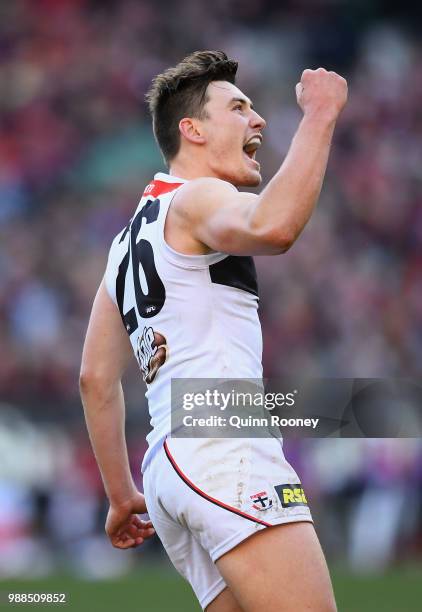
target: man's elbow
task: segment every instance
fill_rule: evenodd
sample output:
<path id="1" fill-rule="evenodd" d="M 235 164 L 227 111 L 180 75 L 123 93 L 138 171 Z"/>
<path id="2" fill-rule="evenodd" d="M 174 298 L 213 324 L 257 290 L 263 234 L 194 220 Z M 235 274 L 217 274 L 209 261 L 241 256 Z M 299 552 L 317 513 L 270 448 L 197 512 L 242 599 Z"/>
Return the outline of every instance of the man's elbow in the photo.
<path id="1" fill-rule="evenodd" d="M 273 226 L 270 227 L 260 221 L 251 220 L 249 223 L 249 230 L 255 241 L 265 253 L 262 254 L 275 255 L 284 253 L 289 250 L 297 237 L 293 229 L 285 225 Z"/>
<path id="2" fill-rule="evenodd" d="M 264 233 L 263 240 L 264 240 L 269 253 L 275 255 L 282 254 L 288 251 L 296 240 L 296 235 L 291 231 L 284 228 L 272 228 Z"/>
<path id="3" fill-rule="evenodd" d="M 79 376 L 79 390 L 81 397 L 82 397 L 86 396 L 88 392 L 92 389 L 93 385 L 93 378 L 92 374 L 85 370 L 81 370 Z"/>
<path id="4" fill-rule="evenodd" d="M 107 377 L 104 373 L 94 369 L 83 368 L 80 372 L 79 379 L 79 389 L 81 397 L 83 398 L 93 393 L 99 394 L 98 393 L 105 390 L 110 384 L 110 377 Z"/>

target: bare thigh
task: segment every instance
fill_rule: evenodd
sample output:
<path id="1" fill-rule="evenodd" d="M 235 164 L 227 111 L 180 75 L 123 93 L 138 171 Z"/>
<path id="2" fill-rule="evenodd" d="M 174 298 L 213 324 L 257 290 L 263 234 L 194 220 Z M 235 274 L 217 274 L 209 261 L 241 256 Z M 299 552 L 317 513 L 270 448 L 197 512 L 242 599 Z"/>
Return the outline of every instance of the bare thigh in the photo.
<path id="1" fill-rule="evenodd" d="M 206 607 L 206 612 L 244 612 L 242 608 L 240 607 L 230 589 L 227 587 Z"/>
<path id="2" fill-rule="evenodd" d="M 217 560 L 216 565 L 243 612 L 255 612 L 260 609 L 270 612 L 336 612 L 336 606 L 332 586 L 326 562 L 313 525 L 309 522 L 298 522 L 276 526 L 260 531 L 243 542 Z M 221 612 L 217 609 L 211 612 Z"/>

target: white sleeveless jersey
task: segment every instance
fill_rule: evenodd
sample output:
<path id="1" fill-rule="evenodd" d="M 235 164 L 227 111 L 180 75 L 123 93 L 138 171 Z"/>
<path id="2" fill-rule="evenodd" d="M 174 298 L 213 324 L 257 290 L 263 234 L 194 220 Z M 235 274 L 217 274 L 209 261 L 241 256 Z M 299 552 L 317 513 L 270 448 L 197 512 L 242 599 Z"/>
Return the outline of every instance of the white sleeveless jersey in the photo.
<path id="1" fill-rule="evenodd" d="M 106 288 L 117 305 L 147 386 L 146 396 L 148 401 L 152 430 L 147 437 L 149 447 L 143 462 L 143 471 L 171 429 L 171 378 L 262 378 L 262 338 L 258 312 L 258 296 L 255 267 L 252 257 L 233 256 L 218 252 L 205 255 L 187 255 L 177 252 L 166 243 L 164 237 L 164 224 L 173 196 L 186 180 L 159 172 L 146 188 L 134 215 L 128 225 L 114 240 L 110 250 L 105 277 Z"/>

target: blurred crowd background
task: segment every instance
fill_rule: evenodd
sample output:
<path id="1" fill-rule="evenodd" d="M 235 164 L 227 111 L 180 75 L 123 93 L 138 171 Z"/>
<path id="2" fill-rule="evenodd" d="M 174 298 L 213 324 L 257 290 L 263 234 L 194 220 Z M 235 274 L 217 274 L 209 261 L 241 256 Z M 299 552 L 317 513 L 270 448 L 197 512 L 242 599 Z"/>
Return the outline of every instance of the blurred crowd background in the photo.
<path id="1" fill-rule="evenodd" d="M 164 166 L 154 142 L 144 97 L 152 77 L 194 49 L 221 48 L 240 63 L 238 83 L 268 122 L 259 156 L 266 181 L 282 161 L 300 118 L 293 89 L 303 69 L 322 66 L 342 73 L 349 81 L 350 100 L 339 122 L 322 195 L 315 215 L 291 251 L 277 258 L 257 258 L 264 339 L 264 367 L 266 376 L 300 375 L 318 377 L 418 377 L 422 361 L 422 54 L 417 12 L 406 12 L 406 3 L 328 0 L 277 2 L 273 0 L 219 0 L 212 2 L 152 0 L 19 0 L 0 4 L 0 577 L 47 574 L 64 568 L 87 577 L 107 577 L 126 572 L 143 558 L 163 558 L 158 541 L 147 544 L 145 550 L 121 554 L 111 548 L 102 534 L 107 505 L 83 424 L 77 381 L 82 345 L 93 297 L 103 273 L 110 241 L 129 220 L 146 183 Z M 392 564 L 422 559 L 422 445 L 420 440 L 323 440 L 286 442 L 286 454 L 302 476 L 328 559 L 348 564 L 357 571 L 380 571 Z M 143 383 L 135 365 L 127 378 L 128 444 L 137 482 L 148 426 Z"/>

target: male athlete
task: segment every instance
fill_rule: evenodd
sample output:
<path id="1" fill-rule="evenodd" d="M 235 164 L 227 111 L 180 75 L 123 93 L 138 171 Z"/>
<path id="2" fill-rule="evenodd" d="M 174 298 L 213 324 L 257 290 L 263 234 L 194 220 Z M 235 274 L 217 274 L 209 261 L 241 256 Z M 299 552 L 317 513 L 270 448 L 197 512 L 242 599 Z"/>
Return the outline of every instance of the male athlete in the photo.
<path id="1" fill-rule="evenodd" d="M 252 103 L 235 85 L 236 64 L 222 52 L 195 52 L 153 80 L 148 96 L 156 139 L 169 169 L 169 174 L 159 173 L 147 186 L 131 221 L 112 243 L 105 275 L 95 298 L 83 354 L 80 385 L 88 429 L 110 503 L 105 529 L 114 547 L 124 549 L 140 545 L 156 531 L 175 567 L 190 583 L 203 609 L 209 612 L 303 612 L 333 612 L 336 608 L 329 575 L 299 478 L 284 456 L 280 439 L 178 439 L 170 434 L 170 384 L 172 378 L 261 379 L 261 331 L 257 311 L 257 285 L 252 255 L 280 255 L 292 246 L 307 222 L 320 194 L 335 123 L 347 99 L 347 83 L 340 75 L 321 69 L 304 71 L 295 91 L 303 116 L 283 164 L 260 195 L 239 192 L 237 187 L 260 185 L 260 165 L 254 156 L 261 145 L 265 121 L 254 109 Z M 124 400 L 120 379 L 134 352 L 145 379 L 152 427 L 143 466 L 145 496 L 138 491 L 130 473 L 124 433 Z M 151 521 L 142 521 L 138 515 L 148 511 Z"/>

